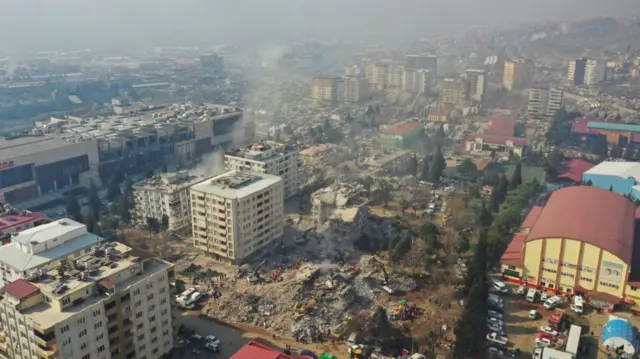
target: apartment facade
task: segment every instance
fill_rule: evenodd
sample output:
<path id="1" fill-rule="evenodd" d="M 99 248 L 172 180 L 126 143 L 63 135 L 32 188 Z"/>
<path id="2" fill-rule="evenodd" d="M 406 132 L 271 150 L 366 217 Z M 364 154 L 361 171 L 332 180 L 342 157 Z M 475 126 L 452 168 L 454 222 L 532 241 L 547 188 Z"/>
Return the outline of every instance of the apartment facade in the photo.
<path id="1" fill-rule="evenodd" d="M 401 90 L 402 88 L 403 81 L 404 67 L 399 65 L 388 65 L 386 73 L 387 76 L 384 89 L 397 90 Z"/>
<path id="2" fill-rule="evenodd" d="M 606 74 L 606 65 L 605 61 L 598 60 L 592 59 L 588 59 L 585 64 L 584 80 L 584 84 L 589 85 L 593 85 L 601 82 L 605 80 Z"/>
<path id="3" fill-rule="evenodd" d="M 503 87 L 509 91 L 527 86 L 533 81 L 535 70 L 535 64 L 529 59 L 517 59 L 515 60 L 509 60 L 504 62 L 503 81 Z"/>
<path id="4" fill-rule="evenodd" d="M 465 77 L 467 84 L 467 92 L 470 99 L 477 102 L 482 102 L 486 91 L 487 85 L 486 70 L 470 69 L 465 71 Z"/>
<path id="5" fill-rule="evenodd" d="M 527 114 L 530 118 L 537 119 L 552 119 L 555 115 L 556 111 L 563 107 L 563 98 L 564 90 L 561 88 L 553 87 L 546 85 L 537 85 L 530 88 L 528 101 Z"/>
<path id="6" fill-rule="evenodd" d="M 581 58 L 570 61 L 568 65 L 567 76 L 567 84 L 570 86 L 576 86 L 584 84 L 585 76 L 585 72 L 587 60 L 586 58 Z"/>
<path id="7" fill-rule="evenodd" d="M 427 70 L 432 72 L 436 77 L 437 71 L 437 56 L 433 55 L 419 54 L 406 54 L 405 57 L 405 62 L 404 67 L 408 69 L 415 70 Z"/>
<path id="8" fill-rule="evenodd" d="M 299 150 L 291 146 L 282 144 L 272 141 L 264 141 L 242 148 L 229 149 L 225 154 L 225 169 L 228 171 L 244 171 L 268 174 L 281 177 L 283 181 L 284 190 L 284 198 L 288 199 L 298 194 L 300 190 L 301 181 L 301 177 L 303 173 L 303 164 L 301 159 Z"/>
<path id="9" fill-rule="evenodd" d="M 22 269 L 20 275 L 2 287 L 3 296 L 0 300 L 0 352 L 7 357 L 17 359 L 55 358 L 64 359 L 158 358 L 173 349 L 173 337 L 169 283 L 174 280 L 174 269 L 170 263 L 142 254 L 121 243 L 104 243 L 102 238 L 86 232 L 86 226 L 68 219 L 63 219 L 24 232 L 15 237 L 13 243 L 0 248 L 0 262 L 4 273 L 7 267 Z"/>
<path id="10" fill-rule="evenodd" d="M 311 97 L 313 101 L 317 104 L 322 105 L 334 105 L 337 101 L 338 81 L 338 77 L 314 77 L 312 80 Z"/>
<path id="11" fill-rule="evenodd" d="M 366 77 L 370 85 L 372 90 L 377 91 L 382 91 L 386 89 L 387 75 L 389 64 L 383 63 L 372 63 L 367 65 L 365 69 L 366 73 Z"/>
<path id="12" fill-rule="evenodd" d="M 464 79 L 460 78 L 446 78 L 441 80 L 439 84 L 439 101 L 444 104 L 459 106 L 464 105 L 468 100 L 467 86 Z"/>
<path id="13" fill-rule="evenodd" d="M 409 92 L 427 92 L 433 85 L 435 79 L 431 70 L 421 69 L 416 70 L 407 68 L 405 67 L 403 71 L 402 86 L 402 90 Z"/>
<path id="14" fill-rule="evenodd" d="M 142 181 L 133 185 L 134 207 L 134 216 L 140 224 L 145 224 L 147 218 L 153 218 L 161 222 L 165 214 L 169 220 L 169 230 L 174 231 L 191 228 L 190 221 L 191 216 L 189 190 L 190 186 L 204 179 L 194 175 L 190 175 L 188 171 L 178 171 L 180 172 L 165 173 Z"/>
<path id="15" fill-rule="evenodd" d="M 218 259 L 225 260 L 235 264 L 241 264 L 251 257 L 268 249 L 269 245 L 282 236 L 284 228 L 284 187 L 282 178 L 273 175 L 235 171 L 231 171 L 204 181 L 192 186 L 190 191 L 191 197 L 193 235 L 195 246 Z"/>
<path id="16" fill-rule="evenodd" d="M 369 84 L 366 78 L 361 77 L 357 76 L 345 76 L 338 81 L 338 98 L 339 102 L 348 103 L 358 103 L 367 99 L 370 97 Z"/>

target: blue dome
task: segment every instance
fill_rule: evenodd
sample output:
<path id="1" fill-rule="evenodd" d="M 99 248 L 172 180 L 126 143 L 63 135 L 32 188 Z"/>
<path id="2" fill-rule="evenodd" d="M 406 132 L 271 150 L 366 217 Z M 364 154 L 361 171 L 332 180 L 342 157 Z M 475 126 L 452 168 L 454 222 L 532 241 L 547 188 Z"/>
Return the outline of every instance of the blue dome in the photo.
<path id="1" fill-rule="evenodd" d="M 612 348 L 623 346 L 626 353 L 635 354 L 638 348 L 638 335 L 636 330 L 628 321 L 617 318 L 616 319 L 612 319 L 603 327 L 602 334 L 602 344 L 607 345 Z"/>

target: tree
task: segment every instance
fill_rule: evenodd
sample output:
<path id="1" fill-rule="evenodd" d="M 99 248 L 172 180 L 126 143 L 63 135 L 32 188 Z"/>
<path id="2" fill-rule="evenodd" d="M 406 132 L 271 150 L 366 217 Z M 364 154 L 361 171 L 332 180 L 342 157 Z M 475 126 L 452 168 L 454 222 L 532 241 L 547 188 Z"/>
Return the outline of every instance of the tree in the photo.
<path id="1" fill-rule="evenodd" d="M 124 191 L 123 194 L 118 202 L 119 213 L 121 220 L 125 223 L 130 223 L 131 219 L 131 209 L 134 208 L 133 187 L 131 180 L 127 178 L 125 181 Z"/>
<path id="2" fill-rule="evenodd" d="M 405 212 L 409 207 L 409 203 L 406 199 L 402 198 L 399 203 L 399 204 L 401 211 L 403 218 L 405 214 Z"/>
<path id="3" fill-rule="evenodd" d="M 442 175 L 446 166 L 446 161 L 443 155 L 440 147 L 438 147 L 432 159 L 430 167 L 430 171 L 429 175 L 431 182 L 435 183 L 439 183 Z"/>
<path id="4" fill-rule="evenodd" d="M 409 158 L 407 166 L 408 172 L 408 173 L 416 178 L 418 177 L 418 162 L 415 153 Z"/>
<path id="5" fill-rule="evenodd" d="M 475 358 L 482 357 L 481 353 L 485 348 L 487 329 L 485 324 L 486 320 L 488 288 L 486 281 L 476 281 L 472 286 L 464 306 L 463 312 L 458 321 L 454 330 L 456 341 L 453 356 L 455 358 Z"/>
<path id="6" fill-rule="evenodd" d="M 375 340 L 380 342 L 388 340 L 390 335 L 392 334 L 392 327 L 388 320 L 387 314 L 384 308 L 379 305 L 371 318 L 371 322 L 369 326 L 368 334 Z"/>
<path id="7" fill-rule="evenodd" d="M 120 186 L 115 176 L 113 176 L 109 181 L 107 185 L 107 189 L 106 198 L 109 202 L 113 202 L 115 200 L 120 196 L 121 196 Z"/>
<path id="8" fill-rule="evenodd" d="M 149 231 L 153 233 L 159 233 L 161 228 L 161 225 L 159 221 L 155 218 L 151 217 L 147 217 L 146 220 L 146 226 Z"/>
<path id="9" fill-rule="evenodd" d="M 516 165 L 515 169 L 510 182 L 509 185 L 509 189 L 515 189 L 519 187 L 522 183 L 522 173 L 521 162 L 519 161 Z"/>
<path id="10" fill-rule="evenodd" d="M 613 192 L 614 190 L 613 186 L 611 185 L 610 184 L 609 191 Z"/>
<path id="11" fill-rule="evenodd" d="M 497 213 L 499 210 L 501 202 L 500 201 L 500 195 L 497 184 L 492 190 L 491 195 L 490 193 L 489 201 L 488 205 L 492 212 Z"/>
<path id="12" fill-rule="evenodd" d="M 169 228 L 169 219 L 168 215 L 164 214 L 163 213 L 161 220 L 161 228 L 163 231 L 167 231 Z"/>
<path id="13" fill-rule="evenodd" d="M 635 156 L 635 150 L 633 142 L 630 140 L 628 140 L 627 144 L 624 151 L 623 159 L 626 161 L 633 161 Z"/>
<path id="14" fill-rule="evenodd" d="M 608 147 L 607 140 L 606 136 L 601 134 L 597 134 L 592 140 L 590 144 L 590 151 L 601 158 L 603 158 L 607 157 L 608 153 Z"/>
<path id="15" fill-rule="evenodd" d="M 430 172 L 429 165 L 430 157 L 428 156 L 424 159 L 423 163 L 423 167 L 420 179 L 424 181 L 429 181 L 430 179 Z"/>
<path id="16" fill-rule="evenodd" d="M 457 172 L 463 175 L 467 176 L 471 178 L 475 178 L 477 174 L 477 167 L 474 162 L 470 159 L 469 158 L 465 158 L 456 168 Z"/>
<path id="17" fill-rule="evenodd" d="M 583 182 L 583 185 L 586 186 L 592 186 L 593 184 L 591 180 L 587 180 L 586 182 Z"/>
<path id="18" fill-rule="evenodd" d="M 466 237 L 468 236 L 464 234 L 460 236 L 460 241 L 458 245 L 457 252 L 459 253 L 463 253 L 469 250 L 470 248 L 470 242 L 468 237 Z"/>
<path id="19" fill-rule="evenodd" d="M 380 184 L 379 188 L 374 191 L 374 197 L 377 203 L 384 203 L 384 207 L 388 207 L 388 203 L 391 199 L 391 185 L 385 181 L 384 181 Z"/>
<path id="20" fill-rule="evenodd" d="M 84 219 L 84 223 L 87 227 L 87 231 L 90 233 L 96 234 L 97 235 L 101 235 L 101 233 L 98 222 L 97 218 L 95 217 L 93 212 L 89 209 L 85 214 Z"/>
<path id="21" fill-rule="evenodd" d="M 408 232 L 404 231 L 400 233 L 398 242 L 391 251 L 391 256 L 396 259 L 398 259 L 402 257 L 411 249 L 412 241 L 411 235 Z"/>
<path id="22" fill-rule="evenodd" d="M 477 223 L 481 228 L 485 228 L 485 229 L 490 227 L 493 221 L 493 216 L 490 209 L 487 208 L 487 204 L 486 204 L 483 199 L 481 206 L 480 204 L 479 211 L 477 217 Z"/>
<path id="23" fill-rule="evenodd" d="M 91 180 L 90 185 L 88 191 L 88 206 L 90 210 L 95 221 L 99 221 L 100 217 L 100 209 L 102 204 L 99 197 L 97 188 L 93 180 Z"/>
<path id="24" fill-rule="evenodd" d="M 67 194 L 66 212 L 67 216 L 71 217 L 75 221 L 83 223 L 84 219 L 81 212 L 81 208 L 78 201 L 75 193 L 72 189 Z"/>
<path id="25" fill-rule="evenodd" d="M 554 180 L 557 175 L 562 162 L 564 157 L 561 151 L 556 147 L 548 156 L 543 166 L 546 173 L 547 179 Z"/>
<path id="26" fill-rule="evenodd" d="M 486 281 L 486 275 L 488 267 L 488 263 L 487 258 L 488 250 L 487 245 L 488 247 L 488 233 L 487 229 L 482 229 L 478 241 L 474 250 L 474 255 L 469 266 L 468 273 L 466 280 L 467 288 L 470 288 L 473 283 L 477 281 Z"/>

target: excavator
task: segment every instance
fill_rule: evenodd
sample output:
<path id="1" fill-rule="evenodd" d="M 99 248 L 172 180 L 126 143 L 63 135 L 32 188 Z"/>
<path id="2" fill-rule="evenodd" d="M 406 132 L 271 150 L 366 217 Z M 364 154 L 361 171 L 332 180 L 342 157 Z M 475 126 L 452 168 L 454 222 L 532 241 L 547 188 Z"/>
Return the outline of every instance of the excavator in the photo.
<path id="1" fill-rule="evenodd" d="M 383 271 L 384 278 L 384 282 L 383 280 L 382 286 L 387 286 L 389 283 L 389 278 L 388 273 L 387 273 L 383 263 L 378 260 L 377 258 L 372 256 L 368 263 L 373 266 L 374 266 L 374 271 L 371 272 L 369 276 L 379 270 Z"/>
<path id="2" fill-rule="evenodd" d="M 293 308 L 294 312 L 302 314 L 306 314 L 311 312 L 315 309 L 317 304 L 316 300 L 312 298 L 311 300 L 304 302 L 306 301 L 300 301 L 295 304 Z"/>
<path id="3" fill-rule="evenodd" d="M 255 284 L 259 282 L 261 278 L 259 272 L 260 268 L 266 263 L 267 258 L 265 258 L 259 265 L 255 267 L 252 273 L 248 276 L 248 280 L 250 284 Z"/>

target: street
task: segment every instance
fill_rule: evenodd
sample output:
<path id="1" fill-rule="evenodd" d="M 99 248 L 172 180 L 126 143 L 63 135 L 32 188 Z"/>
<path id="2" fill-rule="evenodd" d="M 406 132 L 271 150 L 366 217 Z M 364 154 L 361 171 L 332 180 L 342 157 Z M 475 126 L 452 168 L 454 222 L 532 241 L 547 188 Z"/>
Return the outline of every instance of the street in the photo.
<path id="1" fill-rule="evenodd" d="M 220 353 L 214 353 L 204 348 L 205 340 L 190 340 L 191 343 L 181 348 L 176 347 L 174 358 L 188 359 L 193 358 L 213 358 L 228 359 L 244 345 L 251 340 L 248 338 L 243 338 L 243 332 L 233 328 L 221 325 L 213 321 L 198 317 L 197 315 L 187 315 L 188 312 L 178 311 L 174 311 L 176 328 L 183 324 L 189 332 L 193 328 L 196 333 L 205 337 L 208 335 L 214 335 L 220 339 L 221 343 L 221 349 Z M 180 335 L 178 340 L 183 339 L 187 339 L 192 334 L 184 334 Z M 191 352 L 195 348 L 201 352 L 199 355 Z"/>

